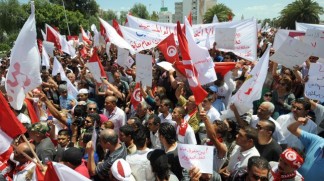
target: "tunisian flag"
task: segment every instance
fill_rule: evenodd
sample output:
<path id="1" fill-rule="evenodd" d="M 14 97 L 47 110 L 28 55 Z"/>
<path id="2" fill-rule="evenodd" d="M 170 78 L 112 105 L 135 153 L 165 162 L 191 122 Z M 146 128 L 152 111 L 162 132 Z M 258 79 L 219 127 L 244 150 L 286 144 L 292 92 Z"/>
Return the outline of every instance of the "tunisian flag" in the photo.
<path id="1" fill-rule="evenodd" d="M 191 91 L 192 91 L 195 98 L 196 105 L 200 104 L 208 94 L 201 86 L 198 80 L 196 68 L 194 67 L 189 53 L 188 42 L 186 38 L 181 29 L 181 26 L 179 20 L 177 23 L 177 34 L 179 43 L 179 47 L 181 52 L 182 57 L 182 61 L 183 67 L 180 69 L 184 69 L 185 75 L 188 80 Z M 180 68 L 180 66 L 177 67 Z"/>
<path id="2" fill-rule="evenodd" d="M 82 36 L 82 40 L 88 44 L 89 45 L 93 44 L 92 43 L 90 40 L 90 39 L 87 34 L 82 27 L 82 25 L 80 28 Z"/>
<path id="3" fill-rule="evenodd" d="M 100 83 L 102 82 L 101 79 L 103 77 L 107 78 L 106 74 L 99 58 L 97 54 L 97 50 L 95 47 L 93 50 L 92 56 L 87 64 L 88 69 L 89 69 L 93 76 L 96 81 L 96 82 Z"/>
<path id="4" fill-rule="evenodd" d="M 60 37 L 60 34 L 53 28 L 47 24 L 45 25 L 46 37 L 46 41 L 53 42 L 55 47 L 59 50 L 63 49 L 62 48 Z"/>
<path id="5" fill-rule="evenodd" d="M 17 136 L 25 133 L 26 129 L 22 124 L 17 118 L 11 109 L 3 94 L 0 94 L 0 105 L 2 106 L 0 110 L 0 156 L 3 157 L 3 155 L 10 147 L 12 140 L 17 137 Z"/>
<path id="6" fill-rule="evenodd" d="M 41 59 L 38 48 L 36 36 L 35 10 L 33 2 L 31 5 L 31 13 L 28 19 L 25 23 L 18 36 L 16 40 L 10 56 L 11 57 L 10 66 L 7 74 L 7 78 L 5 83 L 5 87 L 7 92 L 9 104 L 16 110 L 21 110 L 26 93 L 30 91 L 39 86 L 42 82 L 40 72 L 41 63 Z"/>
<path id="7" fill-rule="evenodd" d="M 131 102 L 133 106 L 133 107 L 136 111 L 138 105 L 142 100 L 142 96 L 140 90 L 140 84 L 138 81 L 135 86 L 134 90 L 131 97 Z"/>
<path id="8" fill-rule="evenodd" d="M 178 52 L 174 38 L 174 34 L 172 32 L 171 34 L 159 43 L 158 46 L 159 50 L 161 51 L 164 56 L 166 60 L 172 64 L 172 63 L 177 62 L 179 61 L 179 57 Z"/>

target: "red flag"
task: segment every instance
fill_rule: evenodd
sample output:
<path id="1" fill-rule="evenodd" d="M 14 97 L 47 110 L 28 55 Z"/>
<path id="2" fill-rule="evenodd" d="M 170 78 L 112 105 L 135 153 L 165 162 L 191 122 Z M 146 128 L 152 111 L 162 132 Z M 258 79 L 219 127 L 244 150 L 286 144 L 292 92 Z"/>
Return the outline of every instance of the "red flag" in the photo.
<path id="1" fill-rule="evenodd" d="M 91 181 L 91 180 L 67 166 L 63 164 L 54 162 L 48 162 L 47 165 L 48 166 L 47 170 L 45 174 L 44 180 L 49 181 L 61 181 L 70 180 L 87 181 Z"/>
<path id="2" fill-rule="evenodd" d="M 162 53 L 167 61 L 171 63 L 177 62 L 179 61 L 179 57 L 178 52 L 174 38 L 174 34 L 172 33 L 157 45 L 159 49 Z"/>
<path id="3" fill-rule="evenodd" d="M 105 27 L 101 24 L 103 23 L 100 23 L 100 33 L 104 38 L 106 43 L 109 42 L 109 38 L 107 36 Z"/>
<path id="4" fill-rule="evenodd" d="M 82 27 L 81 25 L 80 28 L 82 36 L 82 40 L 88 44 L 89 45 L 93 44 L 92 43 L 90 40 L 90 39 Z"/>
<path id="5" fill-rule="evenodd" d="M 188 19 L 189 22 L 192 27 L 192 12 L 190 12 L 190 13 L 187 19 Z"/>
<path id="6" fill-rule="evenodd" d="M 87 54 L 88 56 L 88 50 L 87 52 L 86 46 L 82 46 L 84 47 L 80 50 L 80 53 L 82 58 L 86 58 Z"/>
<path id="7" fill-rule="evenodd" d="M 119 26 L 118 22 L 114 19 L 113 18 L 112 23 L 114 28 L 121 37 L 123 37 L 123 35 Z"/>
<path id="8" fill-rule="evenodd" d="M 235 68 L 236 64 L 236 62 L 215 62 L 215 67 L 214 65 L 215 72 L 221 74 L 222 77 L 224 77 L 226 73 Z"/>
<path id="9" fill-rule="evenodd" d="M 17 118 L 14 113 L 9 106 L 8 102 L 6 100 L 3 95 L 4 94 L 0 94 L 0 105 L 2 105 L 1 109 L 0 110 L 0 126 L 2 131 L 6 133 L 9 137 L 13 138 L 17 137 L 17 136 L 25 133 L 26 131 L 26 129 L 22 124 Z"/>
<path id="10" fill-rule="evenodd" d="M 95 47 L 93 50 L 92 56 L 87 64 L 88 69 L 89 69 L 93 76 L 96 81 L 97 82 L 101 82 L 101 79 L 99 79 L 103 77 L 107 78 L 107 77 L 101 62 L 97 54 L 97 50 Z"/>
<path id="11" fill-rule="evenodd" d="M 198 81 L 197 74 L 197 72 L 192 63 L 192 61 L 189 52 L 188 43 L 186 38 L 181 29 L 180 23 L 178 20 L 177 25 L 177 32 L 179 44 L 180 51 L 182 56 L 182 61 L 183 67 L 180 68 L 185 70 L 184 71 L 189 83 L 191 91 L 192 91 L 195 98 L 196 105 L 200 104 L 204 99 L 207 95 L 208 93 L 203 89 Z"/>
<path id="12" fill-rule="evenodd" d="M 25 98 L 25 101 L 26 105 L 29 115 L 32 124 L 35 123 L 39 122 L 39 120 L 33 105 L 33 100 L 32 100 Z"/>
<path id="13" fill-rule="evenodd" d="M 43 43 L 41 42 L 44 42 L 40 39 L 37 39 L 37 43 L 40 55 L 42 54 Z"/>
<path id="14" fill-rule="evenodd" d="M 37 178 L 37 181 L 45 181 L 45 178 L 43 177 L 45 177 L 42 172 L 39 166 L 36 166 L 35 169 L 36 174 Z"/>
<path id="15" fill-rule="evenodd" d="M 53 42 L 55 47 L 59 50 L 61 50 L 62 46 L 60 42 L 60 40 L 59 33 L 53 28 L 46 24 L 46 41 Z"/>
<path id="16" fill-rule="evenodd" d="M 125 24 L 123 25 L 128 27 L 129 26 L 128 21 L 127 15 L 124 23 Z M 132 15 L 132 13 L 130 12 L 128 12 L 128 15 Z"/>
<path id="17" fill-rule="evenodd" d="M 142 101 L 142 97 L 140 89 L 140 84 L 141 83 L 137 82 L 131 97 L 131 104 L 132 104 L 134 109 L 136 110 L 139 103 Z"/>
<path id="18" fill-rule="evenodd" d="M 52 162 L 48 162 L 47 165 L 48 167 L 45 174 L 44 179 L 44 180 L 59 181 L 60 181 L 60 180 L 53 166 L 53 163 Z"/>
<path id="19" fill-rule="evenodd" d="M 78 40 L 79 38 L 79 37 L 75 35 L 70 35 L 72 36 L 68 35 L 67 38 L 69 40 Z"/>

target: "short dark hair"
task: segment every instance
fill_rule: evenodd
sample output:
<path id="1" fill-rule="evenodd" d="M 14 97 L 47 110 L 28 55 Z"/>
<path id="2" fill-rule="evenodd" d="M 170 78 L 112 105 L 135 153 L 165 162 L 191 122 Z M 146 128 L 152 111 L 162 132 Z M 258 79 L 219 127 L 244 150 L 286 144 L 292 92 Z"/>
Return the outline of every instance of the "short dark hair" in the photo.
<path id="1" fill-rule="evenodd" d="M 123 125 L 119 130 L 121 130 L 119 131 L 125 134 L 125 136 L 132 136 L 134 132 L 134 128 L 132 126 L 125 124 L 127 125 Z"/>
<path id="2" fill-rule="evenodd" d="M 228 52 L 224 54 L 230 56 L 231 59 L 234 60 L 235 63 L 237 60 L 237 56 L 232 52 Z"/>
<path id="3" fill-rule="evenodd" d="M 137 148 L 143 148 L 145 145 L 147 138 L 148 138 L 146 133 L 144 129 L 142 128 L 138 129 L 137 132 L 136 130 L 132 136 L 133 141 Z"/>
<path id="4" fill-rule="evenodd" d="M 176 108 L 175 106 L 175 110 L 177 108 L 179 112 L 182 116 L 183 118 L 186 114 L 186 110 L 181 106 L 177 106 Z"/>
<path id="5" fill-rule="evenodd" d="M 98 113 L 91 113 L 86 116 L 89 117 L 93 122 L 94 124 L 96 122 L 98 125 L 100 121 L 100 117 Z"/>
<path id="6" fill-rule="evenodd" d="M 273 135 L 274 132 L 276 127 L 273 121 L 267 120 L 259 120 L 265 122 L 266 122 L 266 124 L 265 129 L 272 132 Z"/>
<path id="7" fill-rule="evenodd" d="M 70 133 L 68 129 L 61 129 L 58 133 L 58 135 L 62 135 L 69 136 L 70 138 Z"/>
<path id="8" fill-rule="evenodd" d="M 165 139 L 168 144 L 172 144 L 176 142 L 177 141 L 176 136 L 176 131 L 173 125 L 169 124 L 171 123 L 163 122 L 165 123 L 161 123 L 158 131 L 159 135 L 164 137 Z"/>
<path id="9" fill-rule="evenodd" d="M 298 103 L 303 104 L 304 109 L 306 110 L 310 110 L 311 108 L 311 104 L 309 100 L 303 99 L 297 99 L 296 98 L 295 103 Z"/>
<path id="10" fill-rule="evenodd" d="M 221 135 L 222 138 L 225 138 L 228 132 L 228 127 L 226 123 L 222 121 L 216 120 L 218 121 L 213 122 L 217 125 L 216 132 Z"/>
<path id="11" fill-rule="evenodd" d="M 254 144 L 256 144 L 258 141 L 258 134 L 257 130 L 250 126 L 246 126 L 240 129 L 243 129 L 246 134 L 246 136 L 248 139 L 252 139 Z"/>
<path id="12" fill-rule="evenodd" d="M 161 121 L 160 117 L 156 116 L 158 115 L 153 114 L 149 116 L 148 120 L 154 119 L 153 120 L 153 124 L 156 125 L 161 123 Z"/>
<path id="13" fill-rule="evenodd" d="M 162 99 L 161 103 L 162 103 L 166 106 L 170 108 L 172 107 L 172 103 L 170 99 L 166 98 Z"/>
<path id="14" fill-rule="evenodd" d="M 252 167 L 254 166 L 260 169 L 266 169 L 268 170 L 268 174 L 271 168 L 268 161 L 264 158 L 259 156 L 253 156 L 249 158 L 247 168 L 248 171 L 251 170 Z"/>

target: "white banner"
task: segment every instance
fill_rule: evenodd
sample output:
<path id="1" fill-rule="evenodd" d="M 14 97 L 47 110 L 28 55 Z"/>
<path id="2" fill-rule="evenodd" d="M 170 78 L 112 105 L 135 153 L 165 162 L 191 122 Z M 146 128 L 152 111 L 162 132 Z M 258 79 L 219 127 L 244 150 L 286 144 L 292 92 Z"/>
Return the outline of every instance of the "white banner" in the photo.
<path id="1" fill-rule="evenodd" d="M 293 67 L 297 65 L 301 65 L 304 62 L 310 57 L 312 52 L 312 48 L 311 46 L 306 44 L 299 40 L 289 37 L 288 37 L 282 45 L 270 58 L 270 60 L 274 61 L 288 68 L 293 69 Z"/>
<path id="2" fill-rule="evenodd" d="M 227 22 L 206 24 L 193 25 L 194 38 L 195 42 L 201 46 L 206 46 L 207 37 L 209 37 L 210 47 L 211 47 L 215 40 L 216 33 L 215 28 L 236 28 L 235 43 L 235 49 L 221 49 L 221 50 L 234 52 L 235 54 L 248 60 L 253 61 L 257 59 L 257 25 L 256 20 L 248 19 L 249 20 L 244 20 Z M 129 26 L 136 29 L 140 29 L 144 31 L 157 33 L 161 36 L 166 36 L 172 33 L 176 36 L 177 35 L 176 28 L 176 24 L 168 23 L 163 23 L 151 21 L 146 20 L 127 15 Z"/>
<path id="3" fill-rule="evenodd" d="M 324 30 L 324 25 L 316 24 L 300 23 L 296 22 L 295 24 L 296 26 L 296 30 L 298 31 L 302 31 L 306 32 L 307 29 L 313 29 Z"/>
<path id="4" fill-rule="evenodd" d="M 153 32 L 149 32 L 138 29 L 131 28 L 119 25 L 121 32 L 122 30 L 123 37 L 132 47 L 137 53 L 143 50 L 145 50 L 153 48 L 157 46 L 161 41 L 167 37 L 167 36 L 164 35 L 162 36 L 157 33 Z"/>
<path id="5" fill-rule="evenodd" d="M 215 31 L 215 42 L 217 42 L 217 48 L 230 49 L 234 49 L 235 47 L 235 42 L 236 28 L 216 28 Z"/>
<path id="6" fill-rule="evenodd" d="M 275 37 L 273 45 L 274 50 L 277 51 L 286 40 L 289 37 L 291 37 L 302 41 L 305 34 L 305 32 L 304 31 L 300 31 L 290 30 L 279 29 L 276 34 Z"/>
<path id="7" fill-rule="evenodd" d="M 311 62 L 308 76 L 308 80 L 305 85 L 305 94 L 309 99 L 313 99 L 321 101 L 324 101 L 324 64 L 322 63 L 312 63 Z"/>

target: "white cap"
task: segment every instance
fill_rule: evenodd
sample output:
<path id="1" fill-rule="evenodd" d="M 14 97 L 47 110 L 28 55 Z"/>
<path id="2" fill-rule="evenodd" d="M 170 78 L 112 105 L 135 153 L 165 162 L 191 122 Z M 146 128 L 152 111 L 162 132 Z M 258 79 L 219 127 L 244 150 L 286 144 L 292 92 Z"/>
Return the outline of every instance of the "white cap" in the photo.
<path id="1" fill-rule="evenodd" d="M 88 89 L 83 88 L 79 90 L 78 93 L 79 94 L 88 94 L 88 92 L 89 94 Z"/>
<path id="2" fill-rule="evenodd" d="M 120 181 L 129 181 L 131 177 L 131 169 L 129 163 L 127 162 L 123 159 L 119 159 L 115 161 L 111 167 L 111 171 L 114 177 L 115 178 Z"/>

